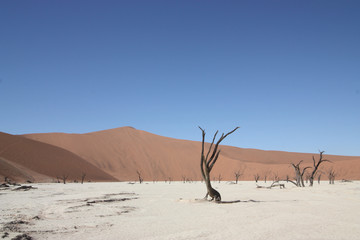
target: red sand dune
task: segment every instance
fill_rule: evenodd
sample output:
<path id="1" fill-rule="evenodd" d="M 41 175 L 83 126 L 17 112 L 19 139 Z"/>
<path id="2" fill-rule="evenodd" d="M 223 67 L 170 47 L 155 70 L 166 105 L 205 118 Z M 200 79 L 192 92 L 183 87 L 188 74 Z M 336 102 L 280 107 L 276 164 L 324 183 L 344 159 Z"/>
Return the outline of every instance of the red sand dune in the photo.
<path id="1" fill-rule="evenodd" d="M 60 147 L 74 153 L 119 180 L 137 180 L 136 171 L 140 171 L 145 180 L 149 181 L 166 179 L 181 180 L 183 176 L 189 179 L 197 180 L 201 178 L 199 166 L 201 147 L 201 142 L 182 140 L 165 137 L 127 127 L 83 134 L 48 133 L 24 135 L 25 137 Z M 284 179 L 286 175 L 293 176 L 293 170 L 290 163 L 296 163 L 304 159 L 302 166 L 311 166 L 313 154 L 317 160 L 319 154 L 298 153 L 275 151 L 267 151 L 226 146 L 221 146 L 222 151 L 212 173 L 212 178 L 218 178 L 220 172 L 223 180 L 234 180 L 234 172 L 240 169 L 244 169 L 244 175 L 239 179 L 244 180 L 253 180 L 254 174 L 259 174 L 262 180 L 266 174 L 270 180 L 276 175 Z M 323 156 L 334 163 L 324 163 L 322 169 L 324 173 L 322 179 L 326 179 L 326 171 L 333 167 L 337 174 L 337 179 L 360 179 L 360 157 L 355 157 L 328 155 Z"/>
<path id="2" fill-rule="evenodd" d="M 100 181 L 115 181 L 116 179 L 73 153 L 61 148 L 48 144 L 29 139 L 21 136 L 16 136 L 0 132 L 0 176 L 4 177 L 8 177 L 15 181 L 21 182 L 26 181 L 49 182 L 64 174 L 69 175 L 69 180 L 80 179 L 83 172 L 85 172 L 86 176 L 85 180 Z"/>

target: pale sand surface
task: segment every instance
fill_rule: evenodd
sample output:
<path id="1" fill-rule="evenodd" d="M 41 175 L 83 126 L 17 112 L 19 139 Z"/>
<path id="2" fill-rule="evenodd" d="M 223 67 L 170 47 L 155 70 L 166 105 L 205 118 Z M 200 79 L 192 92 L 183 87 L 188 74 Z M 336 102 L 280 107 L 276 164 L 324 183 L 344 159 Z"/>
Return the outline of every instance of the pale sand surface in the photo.
<path id="1" fill-rule="evenodd" d="M 298 188 L 286 183 L 286 189 L 259 189 L 254 182 L 240 182 L 236 185 L 228 182 L 214 183 L 214 187 L 220 192 L 224 201 L 243 201 L 229 204 L 218 204 L 201 200 L 206 191 L 204 183 L 199 182 L 188 183 L 176 182 L 169 183 L 161 182 L 148 182 L 141 184 L 116 183 L 54 184 L 32 184 L 36 189 L 23 192 L 4 190 L 0 191 L 0 233 L 2 237 L 5 231 L 9 233 L 9 239 L 19 233 L 25 233 L 36 239 L 174 239 L 293 239 L 345 239 L 360 239 L 360 181 L 347 183 L 337 182 L 333 186 L 323 181 L 320 186 L 316 183 L 314 187 Z M 265 185 L 262 181 L 259 185 Z"/>

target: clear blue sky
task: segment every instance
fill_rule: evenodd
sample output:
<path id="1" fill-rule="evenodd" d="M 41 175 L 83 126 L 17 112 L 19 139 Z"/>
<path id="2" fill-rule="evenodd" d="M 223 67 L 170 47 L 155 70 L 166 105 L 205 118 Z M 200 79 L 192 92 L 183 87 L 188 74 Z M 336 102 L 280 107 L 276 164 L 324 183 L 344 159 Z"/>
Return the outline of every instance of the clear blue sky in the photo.
<path id="1" fill-rule="evenodd" d="M 165 136 L 191 140 L 202 140 L 198 124 L 207 130 L 209 141 L 216 128 L 225 133 L 237 125 L 242 128 L 225 140 L 224 144 L 239 147 L 302 152 L 316 152 L 320 149 L 329 154 L 360 155 L 360 1 L 270 1 L 99 1 L 15 1 L 0 1 L 0 131 L 15 134 L 50 132 L 82 133 L 124 126 L 128 126 Z"/>

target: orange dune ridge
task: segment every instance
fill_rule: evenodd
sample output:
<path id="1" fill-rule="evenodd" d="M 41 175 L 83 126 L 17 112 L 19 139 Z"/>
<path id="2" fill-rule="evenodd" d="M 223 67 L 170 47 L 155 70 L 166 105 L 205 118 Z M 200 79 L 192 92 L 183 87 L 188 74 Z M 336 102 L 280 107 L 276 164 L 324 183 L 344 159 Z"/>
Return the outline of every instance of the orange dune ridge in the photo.
<path id="1" fill-rule="evenodd" d="M 68 175 L 68 181 L 72 180 L 80 180 L 82 173 L 86 173 L 85 181 L 116 181 L 117 179 L 111 176 L 75 154 L 64 149 L 48 144 L 29 139 L 21 136 L 12 135 L 0 132 L 0 175 L 3 179 L 7 177 L 14 181 L 23 182 L 27 181 L 36 182 L 48 182 L 55 181 L 56 178 L 64 175 Z"/>
<path id="2" fill-rule="evenodd" d="M 23 135 L 23 137 L 59 147 L 75 154 L 108 174 L 121 181 L 132 181 L 137 180 L 137 171 L 140 172 L 145 181 L 172 180 L 181 180 L 185 178 L 189 180 L 201 180 L 200 163 L 201 142 L 182 140 L 165 137 L 128 127 L 119 128 L 83 134 L 48 133 Z M 266 175 L 269 181 L 277 176 L 281 179 L 285 179 L 287 175 L 293 178 L 294 172 L 290 164 L 304 160 L 301 166 L 312 166 L 312 156 L 318 159 L 320 153 L 300 153 L 276 151 L 267 151 L 252 149 L 247 149 L 228 146 L 221 146 L 221 154 L 211 174 L 213 179 L 234 180 L 234 172 L 239 170 L 244 173 L 239 180 L 252 180 L 257 173 L 262 181 Z M 322 164 L 322 180 L 327 180 L 327 171 L 331 168 L 335 169 L 337 179 L 360 179 L 360 157 L 327 155 L 325 151 L 324 157 L 333 163 L 326 162 Z"/>

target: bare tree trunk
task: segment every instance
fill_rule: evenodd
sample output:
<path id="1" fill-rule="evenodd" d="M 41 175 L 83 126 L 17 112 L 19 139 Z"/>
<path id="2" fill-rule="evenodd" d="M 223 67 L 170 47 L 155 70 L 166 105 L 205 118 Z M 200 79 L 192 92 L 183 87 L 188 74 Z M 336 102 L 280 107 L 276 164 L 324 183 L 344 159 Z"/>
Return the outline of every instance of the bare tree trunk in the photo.
<path id="1" fill-rule="evenodd" d="M 255 182 L 257 183 L 260 178 L 259 174 L 255 174 L 254 177 Z"/>
<path id="2" fill-rule="evenodd" d="M 63 180 L 63 184 L 66 184 L 66 181 L 69 175 L 65 174 L 63 174 L 61 178 Z"/>
<path id="3" fill-rule="evenodd" d="M 186 181 L 186 176 L 182 175 L 182 180 L 184 184 Z"/>
<path id="4" fill-rule="evenodd" d="M 274 180 L 272 181 L 277 182 L 279 181 L 279 178 L 278 173 L 274 173 Z"/>
<path id="5" fill-rule="evenodd" d="M 311 167 L 307 167 L 305 168 L 301 171 L 300 165 L 303 160 L 302 160 L 297 164 L 296 165 L 292 163 L 293 168 L 294 167 L 296 178 L 296 186 L 301 187 L 305 187 L 304 180 L 303 181 L 303 176 L 306 170 L 307 169 Z"/>
<path id="6" fill-rule="evenodd" d="M 323 155 L 324 151 L 320 151 L 319 161 L 317 163 L 316 161 L 313 155 L 313 158 L 312 156 L 313 162 L 314 167 L 312 172 L 309 178 L 310 182 L 310 186 L 312 187 L 313 185 L 314 179 L 317 173 L 319 167 L 321 163 L 326 162 L 332 162 L 326 159 L 323 159 Z"/>
<path id="7" fill-rule="evenodd" d="M 206 136 L 205 130 L 200 127 L 199 127 L 202 132 L 202 141 L 201 162 L 200 160 L 201 171 L 202 177 L 206 184 L 207 189 L 207 193 L 205 197 L 207 199 L 208 196 L 210 196 L 212 201 L 213 200 L 217 201 L 217 202 L 221 201 L 221 197 L 220 193 L 213 188 L 212 188 L 210 180 L 210 173 L 219 156 L 220 152 L 220 149 L 218 149 L 220 143 L 229 135 L 234 132 L 239 128 L 237 127 L 231 131 L 226 134 L 224 134 L 224 132 L 215 145 L 213 151 L 212 148 L 218 131 L 215 133 L 212 142 L 206 155 L 207 156 L 204 155 L 205 141 L 205 134 Z"/>
<path id="8" fill-rule="evenodd" d="M 140 171 L 137 170 L 138 177 L 140 185 L 143 181 L 143 179 L 141 175 Z"/>
<path id="9" fill-rule="evenodd" d="M 236 183 L 237 184 L 240 177 L 243 175 L 246 168 L 246 167 L 244 164 L 243 166 L 239 166 L 241 167 L 235 172 L 234 172 Z"/>
<path id="10" fill-rule="evenodd" d="M 336 175 L 334 170 L 332 169 L 330 169 L 328 175 L 329 180 L 329 184 L 334 184 L 335 178 Z"/>
<path id="11" fill-rule="evenodd" d="M 82 185 L 86 176 L 86 173 L 82 173 L 81 179 L 81 183 Z"/>
<path id="12" fill-rule="evenodd" d="M 239 170 L 236 172 L 234 172 L 236 182 L 235 180 L 236 185 L 238 182 L 238 180 L 241 175 L 240 171 Z"/>
<path id="13" fill-rule="evenodd" d="M 239 178 L 241 176 L 235 173 L 235 182 L 237 185 L 238 182 L 238 180 Z"/>
<path id="14" fill-rule="evenodd" d="M 264 172 L 264 182 L 266 183 L 268 179 L 269 175 L 270 176 L 272 172 L 271 170 L 268 170 Z"/>

